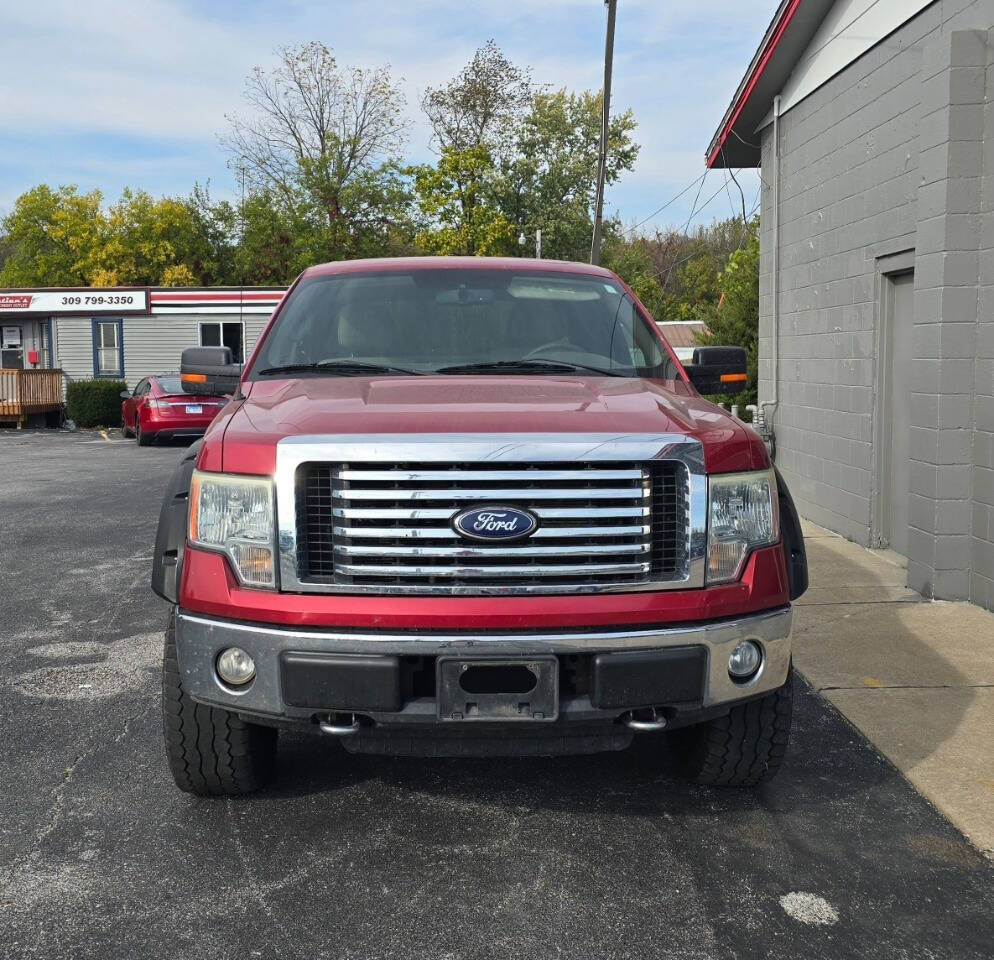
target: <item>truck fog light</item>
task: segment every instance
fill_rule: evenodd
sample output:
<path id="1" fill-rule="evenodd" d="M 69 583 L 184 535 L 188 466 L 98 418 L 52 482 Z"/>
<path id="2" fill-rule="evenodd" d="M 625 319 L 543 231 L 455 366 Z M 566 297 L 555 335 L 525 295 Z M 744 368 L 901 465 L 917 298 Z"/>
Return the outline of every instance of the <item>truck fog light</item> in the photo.
<path id="1" fill-rule="evenodd" d="M 236 647 L 231 647 L 222 651 L 217 659 L 216 667 L 219 677 L 226 683 L 232 686 L 243 686 L 254 678 L 256 671 L 253 659 L 243 649 Z"/>
<path id="2" fill-rule="evenodd" d="M 746 680 L 756 673 L 762 661 L 762 651 L 758 644 L 750 640 L 743 640 L 737 644 L 729 658 L 728 669 L 730 676 L 736 680 Z"/>

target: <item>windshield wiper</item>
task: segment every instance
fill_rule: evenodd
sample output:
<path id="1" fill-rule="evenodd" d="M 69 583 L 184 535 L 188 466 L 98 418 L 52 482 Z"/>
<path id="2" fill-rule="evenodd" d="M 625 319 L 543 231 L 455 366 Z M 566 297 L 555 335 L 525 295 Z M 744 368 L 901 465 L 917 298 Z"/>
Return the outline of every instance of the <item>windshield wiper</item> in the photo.
<path id="1" fill-rule="evenodd" d="M 344 376 L 383 373 L 398 373 L 408 375 L 424 375 L 424 371 L 345 358 L 309 363 L 301 363 L 267 367 L 257 372 L 261 375 L 274 375 L 287 373 L 316 372 L 328 371 Z"/>
<path id="2" fill-rule="evenodd" d="M 443 367 L 434 372 L 442 374 L 479 373 L 491 371 L 504 372 L 516 369 L 527 371 L 585 371 L 604 376 L 625 377 L 625 373 L 616 370 L 606 369 L 574 362 L 537 358 L 523 358 L 516 360 L 488 361 L 455 365 Z"/>

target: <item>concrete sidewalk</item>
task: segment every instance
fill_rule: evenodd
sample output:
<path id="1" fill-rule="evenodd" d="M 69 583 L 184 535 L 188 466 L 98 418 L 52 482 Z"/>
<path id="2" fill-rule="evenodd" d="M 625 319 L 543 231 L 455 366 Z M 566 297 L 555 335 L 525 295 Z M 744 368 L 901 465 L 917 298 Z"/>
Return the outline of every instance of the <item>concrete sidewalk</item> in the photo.
<path id="1" fill-rule="evenodd" d="M 994 616 L 971 603 L 926 602 L 904 586 L 906 573 L 899 557 L 887 551 L 868 551 L 822 528 L 804 522 L 811 587 L 797 605 L 795 619 L 795 663 L 807 680 L 868 738 L 947 817 L 988 856 L 994 855 Z"/>

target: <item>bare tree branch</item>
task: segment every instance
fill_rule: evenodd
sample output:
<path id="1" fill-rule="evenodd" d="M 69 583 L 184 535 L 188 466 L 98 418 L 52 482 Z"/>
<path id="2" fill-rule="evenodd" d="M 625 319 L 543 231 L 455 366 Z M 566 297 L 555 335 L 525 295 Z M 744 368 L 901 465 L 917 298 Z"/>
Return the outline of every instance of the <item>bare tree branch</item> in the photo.
<path id="1" fill-rule="evenodd" d="M 250 109 L 249 115 L 228 114 L 229 132 L 221 141 L 233 164 L 243 170 L 252 187 L 274 190 L 288 202 L 303 190 L 334 224 L 343 216 L 342 199 L 346 187 L 360 175 L 395 158 L 406 140 L 407 125 L 403 117 L 405 97 L 387 67 L 340 69 L 331 51 L 321 43 L 312 42 L 278 50 L 278 64 L 269 72 L 256 67 L 246 79 L 244 99 Z"/>

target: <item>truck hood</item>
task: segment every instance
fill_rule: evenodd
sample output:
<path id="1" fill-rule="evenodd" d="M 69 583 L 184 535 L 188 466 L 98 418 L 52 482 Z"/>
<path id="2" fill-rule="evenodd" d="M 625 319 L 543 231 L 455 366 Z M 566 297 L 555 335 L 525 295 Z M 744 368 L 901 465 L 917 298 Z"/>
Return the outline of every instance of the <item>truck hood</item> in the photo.
<path id="1" fill-rule="evenodd" d="M 702 399 L 681 381 L 654 381 L 630 378 L 561 376 L 473 376 L 375 377 L 319 377 L 257 381 L 245 384 L 246 399 L 229 407 L 208 432 L 200 462 L 203 468 L 257 474 L 274 472 L 276 442 L 294 435 L 488 433 L 673 433 L 696 437 L 702 441 L 708 473 L 767 468 L 769 460 L 759 435 L 720 408 Z"/>

